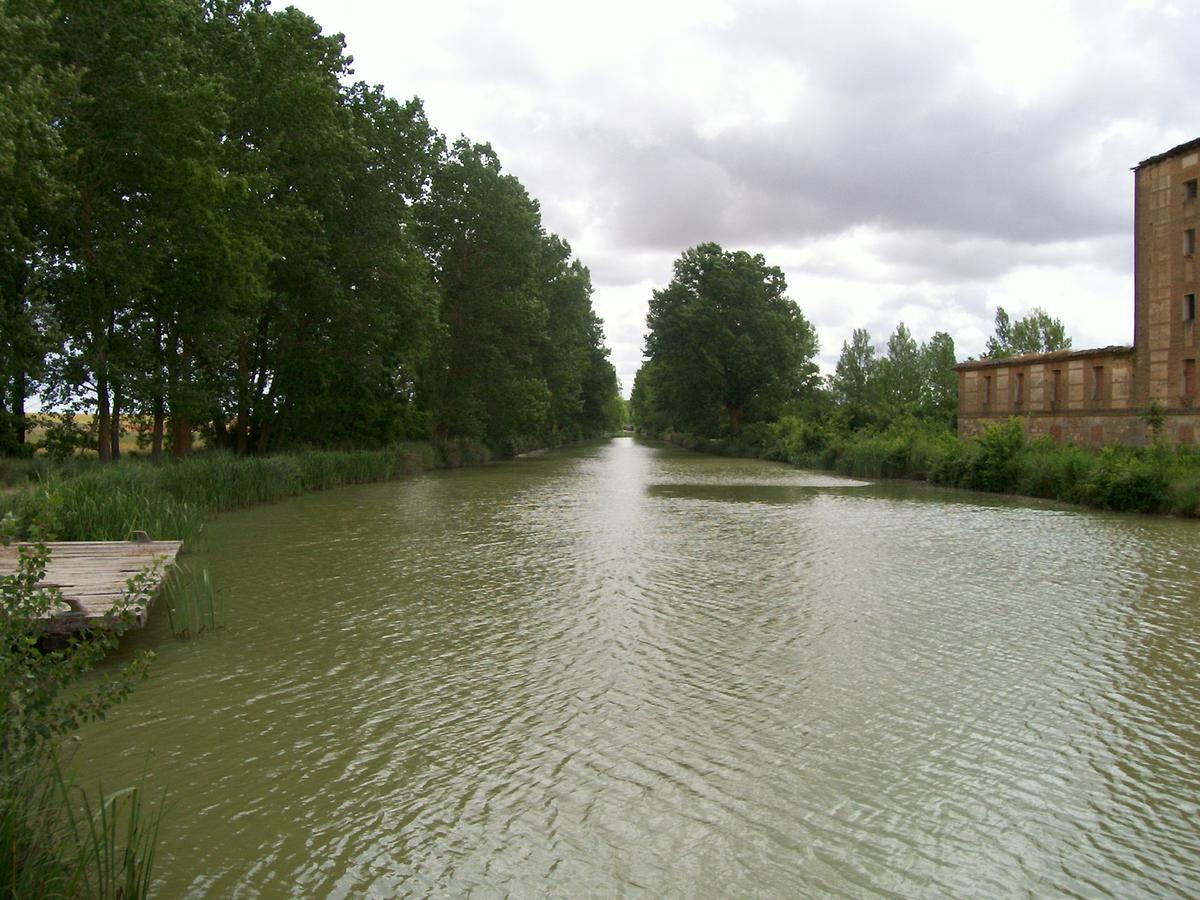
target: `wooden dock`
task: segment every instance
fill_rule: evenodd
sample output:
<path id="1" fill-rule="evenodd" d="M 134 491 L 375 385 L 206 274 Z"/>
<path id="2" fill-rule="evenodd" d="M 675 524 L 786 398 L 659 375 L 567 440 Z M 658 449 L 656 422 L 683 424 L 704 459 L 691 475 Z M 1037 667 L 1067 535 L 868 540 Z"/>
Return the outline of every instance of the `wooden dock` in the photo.
<path id="1" fill-rule="evenodd" d="M 168 568 L 173 565 L 182 545 L 180 541 L 135 540 L 124 542 L 53 542 L 45 544 L 51 553 L 42 586 L 58 588 L 65 604 L 44 624 L 48 634 L 64 634 L 84 628 L 104 625 L 115 604 L 126 595 L 128 579 L 148 570 L 154 573 L 142 593 L 133 598 L 134 626 L 140 627 L 144 625 L 153 602 L 160 592 Z M 0 575 L 15 572 L 18 564 L 18 545 L 0 548 Z"/>

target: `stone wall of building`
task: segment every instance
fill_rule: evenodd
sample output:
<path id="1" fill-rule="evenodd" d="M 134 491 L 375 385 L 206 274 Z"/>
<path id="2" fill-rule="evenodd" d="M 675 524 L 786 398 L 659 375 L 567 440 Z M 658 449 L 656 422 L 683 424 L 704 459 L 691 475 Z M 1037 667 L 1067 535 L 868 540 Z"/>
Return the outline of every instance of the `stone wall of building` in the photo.
<path id="1" fill-rule="evenodd" d="M 1134 350 L 1126 346 L 1099 350 L 1062 352 L 966 363 L 957 367 L 959 396 L 958 428 L 960 436 L 975 436 L 988 425 L 1021 416 L 1031 437 L 1049 436 L 1060 442 L 1069 441 L 1082 446 L 1100 446 L 1108 443 L 1145 444 L 1146 424 L 1134 403 Z"/>
<path id="2" fill-rule="evenodd" d="M 1154 402 L 1177 415 L 1187 416 L 1197 401 L 1196 365 L 1200 343 L 1196 326 L 1197 308 L 1197 233 L 1200 228 L 1198 189 L 1200 182 L 1200 139 L 1142 162 L 1135 171 L 1135 346 L 1139 349 L 1138 376 L 1146 391 L 1142 404 Z"/>
<path id="3" fill-rule="evenodd" d="M 959 365 L 959 435 L 977 435 L 986 425 L 1019 415 L 1031 437 L 1044 435 L 1085 446 L 1118 443 L 1139 446 L 1148 441 L 1147 415 L 1152 408 L 1163 416 L 1163 437 L 1171 443 L 1196 444 L 1200 429 L 1200 330 L 1195 323 L 1200 310 L 1197 258 L 1200 241 L 1200 138 L 1143 161 L 1135 170 L 1135 261 L 1134 346 L 970 362 Z"/>

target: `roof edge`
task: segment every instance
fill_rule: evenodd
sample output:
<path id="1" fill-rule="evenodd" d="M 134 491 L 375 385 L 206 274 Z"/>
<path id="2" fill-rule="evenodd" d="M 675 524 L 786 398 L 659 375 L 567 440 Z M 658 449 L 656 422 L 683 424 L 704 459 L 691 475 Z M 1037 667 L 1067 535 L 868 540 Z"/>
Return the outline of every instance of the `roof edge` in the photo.
<path id="1" fill-rule="evenodd" d="M 987 358 L 965 361 L 956 365 L 954 370 L 962 370 L 994 367 L 1027 365 L 1041 362 L 1064 361 L 1101 356 L 1120 356 L 1133 354 L 1135 348 L 1125 345 L 1116 345 L 1107 347 L 1081 350 L 1063 350 L 1037 354 L 1029 354 L 995 359 Z"/>
<path id="2" fill-rule="evenodd" d="M 1200 137 L 1176 146 L 1162 153 L 1157 154 L 1141 161 L 1134 169 L 1134 172 L 1146 166 L 1155 164 L 1189 151 L 1196 149 L 1200 149 Z"/>

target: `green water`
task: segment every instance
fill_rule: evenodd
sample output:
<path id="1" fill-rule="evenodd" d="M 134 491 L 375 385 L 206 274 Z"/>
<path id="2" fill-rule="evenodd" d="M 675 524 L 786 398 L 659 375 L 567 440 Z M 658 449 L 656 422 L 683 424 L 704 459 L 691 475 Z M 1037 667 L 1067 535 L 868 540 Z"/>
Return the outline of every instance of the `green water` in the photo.
<path id="1" fill-rule="evenodd" d="M 156 868 L 160 896 L 836 896 L 1193 895 L 1200 892 L 1200 534 L 1197 522 L 1098 514 L 1064 507 L 899 484 L 866 484 L 764 463 L 693 455 L 622 440 L 398 483 L 339 490 L 215 519 L 199 552 L 222 591 L 228 630 L 188 642 L 171 639 L 162 609 L 129 645 L 159 652 L 153 677 L 107 721 L 85 729 L 78 759 L 111 786 L 147 778 L 171 791 Z"/>

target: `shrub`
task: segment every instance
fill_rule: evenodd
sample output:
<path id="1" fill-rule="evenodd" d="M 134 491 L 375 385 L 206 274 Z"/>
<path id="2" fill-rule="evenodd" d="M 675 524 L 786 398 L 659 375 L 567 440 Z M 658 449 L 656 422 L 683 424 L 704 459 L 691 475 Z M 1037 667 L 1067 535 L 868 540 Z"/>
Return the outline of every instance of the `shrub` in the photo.
<path id="1" fill-rule="evenodd" d="M 1165 509 L 1168 483 L 1168 477 L 1162 456 L 1148 457 L 1115 447 L 1107 447 L 1100 452 L 1086 488 L 1086 496 L 1089 502 L 1101 508 L 1126 511 L 1155 512 Z"/>
<path id="2" fill-rule="evenodd" d="M 969 461 L 964 474 L 965 486 L 981 490 L 1004 493 L 1011 492 L 1016 488 L 1019 470 L 1019 456 L 1026 445 L 1021 420 L 1014 418 L 988 427 L 976 440 L 979 450 Z"/>
<path id="3" fill-rule="evenodd" d="M 62 599 L 58 590 L 42 586 L 49 554 L 44 543 L 20 549 L 17 571 L 0 578 L 0 640 L 7 651 L 0 655 L 0 868 L 0 884 L 6 896 L 143 896 L 147 893 L 156 821 L 144 819 L 138 791 L 124 791 L 100 799 L 96 816 L 75 817 L 72 809 L 74 786 L 58 765 L 56 739 L 77 729 L 82 722 L 102 718 L 110 707 L 124 699 L 149 666 L 153 654 L 140 652 L 113 677 L 84 680 L 92 668 L 113 647 L 132 617 L 132 597 L 142 591 L 146 575 L 133 581 L 124 600 L 114 612 L 110 627 L 75 635 L 55 650 L 44 647 L 39 639 L 39 624 Z M 16 527 L 10 517 L 0 525 L 0 542 L 7 547 Z"/>

